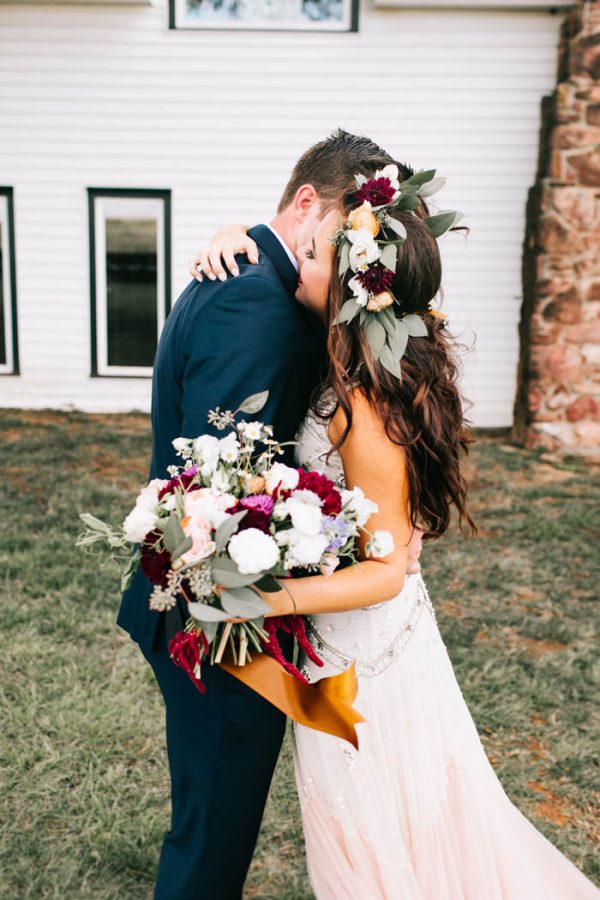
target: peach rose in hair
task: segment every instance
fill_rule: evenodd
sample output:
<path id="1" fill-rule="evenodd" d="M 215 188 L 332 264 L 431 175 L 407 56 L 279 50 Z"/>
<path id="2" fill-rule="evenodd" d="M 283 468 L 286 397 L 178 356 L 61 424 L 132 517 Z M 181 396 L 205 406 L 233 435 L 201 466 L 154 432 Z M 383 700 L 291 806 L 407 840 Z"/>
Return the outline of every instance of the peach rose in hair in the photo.
<path id="1" fill-rule="evenodd" d="M 367 303 L 367 310 L 373 312 L 377 313 L 393 304 L 394 302 L 394 297 L 388 291 L 384 291 L 372 296 Z"/>

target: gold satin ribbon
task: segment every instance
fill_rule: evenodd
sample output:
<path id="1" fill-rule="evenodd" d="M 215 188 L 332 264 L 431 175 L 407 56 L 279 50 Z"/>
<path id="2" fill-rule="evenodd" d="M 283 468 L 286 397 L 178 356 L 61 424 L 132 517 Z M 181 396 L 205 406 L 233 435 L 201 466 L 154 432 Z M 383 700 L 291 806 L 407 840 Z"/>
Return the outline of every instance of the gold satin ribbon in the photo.
<path id="1" fill-rule="evenodd" d="M 355 728 L 355 724 L 366 721 L 352 706 L 357 694 L 358 688 L 354 663 L 346 670 L 337 675 L 326 677 L 312 684 L 306 684 L 288 673 L 271 656 L 261 654 L 244 666 L 237 666 L 228 662 L 219 663 L 220 667 L 254 690 L 295 721 L 310 728 L 334 735 L 348 741 L 358 750 L 358 738 Z"/>

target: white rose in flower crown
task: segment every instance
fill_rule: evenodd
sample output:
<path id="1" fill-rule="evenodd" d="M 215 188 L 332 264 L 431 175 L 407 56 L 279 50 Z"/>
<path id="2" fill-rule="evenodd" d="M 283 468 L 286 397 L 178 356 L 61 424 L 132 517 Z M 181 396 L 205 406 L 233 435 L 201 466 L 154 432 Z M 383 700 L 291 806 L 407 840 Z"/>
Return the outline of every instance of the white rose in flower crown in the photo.
<path id="1" fill-rule="evenodd" d="M 357 521 L 360 526 L 364 526 L 372 514 L 376 513 L 380 510 L 377 504 L 367 499 L 360 487 L 356 487 L 352 490 L 342 490 L 342 502 L 344 507 L 348 506 L 357 516 Z"/>
<path id="2" fill-rule="evenodd" d="M 320 507 L 320 499 L 315 495 L 317 504 L 298 497 L 294 495 L 287 499 L 285 503 L 287 511 L 291 517 L 294 528 L 306 535 L 317 535 L 321 532 L 322 515 Z M 302 493 L 311 493 L 307 491 Z"/>
<path id="3" fill-rule="evenodd" d="M 320 563 L 321 559 L 325 552 L 329 542 L 327 537 L 321 534 L 311 535 L 305 534 L 294 529 L 289 530 L 289 549 L 286 555 L 286 565 L 290 568 L 298 566 L 316 565 Z"/>
<path id="4" fill-rule="evenodd" d="M 394 541 L 390 532 L 378 530 L 373 535 L 366 548 L 368 555 L 378 558 L 386 557 L 392 553 L 394 549 Z"/>
<path id="5" fill-rule="evenodd" d="M 271 569 L 279 561 L 279 549 L 273 538 L 258 529 L 250 528 L 233 535 L 228 545 L 229 554 L 238 567 L 241 574 L 255 574 Z"/>
<path id="6" fill-rule="evenodd" d="M 216 468 L 218 463 L 220 454 L 219 439 L 211 435 L 204 435 L 197 437 L 193 442 L 193 451 L 198 460 L 201 474 L 205 477 L 210 476 Z"/>
<path id="7" fill-rule="evenodd" d="M 366 229 L 360 229 L 356 231 L 347 231 L 346 234 L 352 245 L 349 255 L 350 263 L 351 267 L 354 272 L 367 270 L 368 265 L 376 261 L 380 256 L 380 250 L 370 231 Z"/>
<path id="8" fill-rule="evenodd" d="M 388 164 L 381 170 L 376 170 L 375 179 L 384 178 L 388 178 L 393 188 L 398 191 L 400 185 L 398 175 L 399 175 L 398 168 L 395 164 Z"/>
<path id="9" fill-rule="evenodd" d="M 297 487 L 299 480 L 299 474 L 297 470 L 289 467 L 284 464 L 276 462 L 265 475 L 266 485 L 266 490 L 270 495 L 279 485 L 284 490 L 292 490 Z"/>
<path id="10" fill-rule="evenodd" d="M 348 285 L 353 292 L 355 301 L 362 307 L 366 307 L 370 295 L 368 291 L 360 282 L 356 276 L 349 280 Z"/>
<path id="11" fill-rule="evenodd" d="M 158 516 L 158 494 L 167 481 L 162 479 L 152 479 L 137 497 L 134 509 L 128 514 L 123 523 L 123 528 L 125 539 L 133 543 L 139 543 L 155 527 Z"/>

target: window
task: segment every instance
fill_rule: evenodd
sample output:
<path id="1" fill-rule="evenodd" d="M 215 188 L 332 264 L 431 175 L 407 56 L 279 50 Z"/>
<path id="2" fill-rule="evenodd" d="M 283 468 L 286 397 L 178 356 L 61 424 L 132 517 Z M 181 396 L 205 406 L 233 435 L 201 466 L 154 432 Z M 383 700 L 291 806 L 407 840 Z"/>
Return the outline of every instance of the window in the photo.
<path id="1" fill-rule="evenodd" d="M 169 0 L 169 27 L 176 29 L 226 29 L 317 31 L 345 32 L 358 30 L 359 0 L 263 0 L 256 2 L 252 0 Z"/>
<path id="2" fill-rule="evenodd" d="M 19 374 L 16 308 L 16 288 L 14 232 L 13 191 L 8 187 L 0 187 L 0 374 Z"/>
<path id="3" fill-rule="evenodd" d="M 560 9 L 567 9 L 576 5 L 576 0 L 420 0 L 416 2 L 412 0 L 374 0 L 375 7 L 414 8 L 427 8 L 459 10 L 464 9 L 485 10 L 490 9 L 494 10 L 523 11 L 548 11 L 553 12 Z"/>
<path id="4" fill-rule="evenodd" d="M 151 377 L 157 341 L 170 307 L 170 191 L 101 189 L 89 188 L 91 301 L 92 375 L 131 376 Z"/>

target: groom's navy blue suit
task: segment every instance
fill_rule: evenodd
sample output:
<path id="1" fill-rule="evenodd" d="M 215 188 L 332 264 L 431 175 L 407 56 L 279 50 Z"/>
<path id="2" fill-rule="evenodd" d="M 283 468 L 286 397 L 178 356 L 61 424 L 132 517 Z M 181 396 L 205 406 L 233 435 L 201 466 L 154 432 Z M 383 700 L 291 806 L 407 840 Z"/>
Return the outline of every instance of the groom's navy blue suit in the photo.
<path id="1" fill-rule="evenodd" d="M 170 662 L 167 649 L 168 636 L 185 619 L 184 607 L 166 614 L 150 611 L 148 604 L 151 585 L 139 570 L 129 589 L 124 593 L 117 621 L 140 646 L 156 676 L 165 701 L 168 756 L 171 770 L 172 826 L 165 836 L 157 876 L 155 900 L 239 900 L 252 856 L 271 779 L 284 734 L 285 717 L 268 702 L 218 667 L 203 666 L 206 694 L 200 694 L 183 671 Z M 239 257 L 240 276 L 223 282 L 192 282 L 177 301 L 163 329 L 155 359 L 152 398 L 153 449 L 150 478 L 167 478 L 167 466 L 180 464 L 171 443 L 175 437 L 217 432 L 206 422 L 209 409 L 236 409 L 248 395 L 269 389 L 269 400 L 258 418 L 273 425 L 278 441 L 293 440 L 319 378 L 324 358 L 324 330 L 318 321 L 294 300 L 298 274 L 279 241 L 267 226 L 258 226 L 249 232 L 261 249 L 259 265 L 251 265 Z"/>

